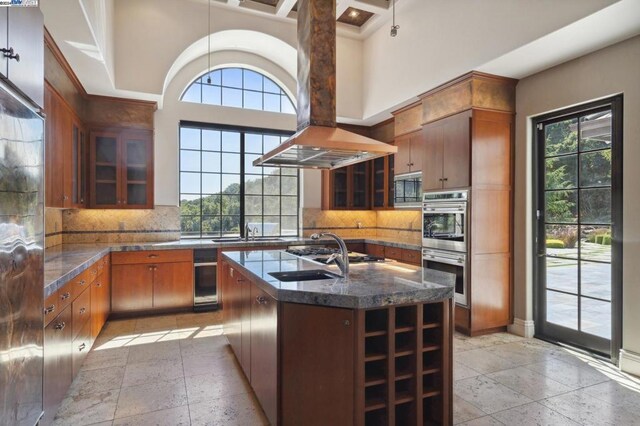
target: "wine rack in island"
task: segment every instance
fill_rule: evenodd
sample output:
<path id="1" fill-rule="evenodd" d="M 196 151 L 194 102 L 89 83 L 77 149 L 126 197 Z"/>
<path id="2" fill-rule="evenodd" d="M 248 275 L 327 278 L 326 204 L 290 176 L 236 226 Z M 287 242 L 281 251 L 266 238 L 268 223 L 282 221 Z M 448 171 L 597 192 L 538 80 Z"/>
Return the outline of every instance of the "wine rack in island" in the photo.
<path id="1" fill-rule="evenodd" d="M 442 302 L 393 306 L 359 311 L 359 340 L 356 393 L 356 424 L 368 426 L 419 425 L 448 425 L 452 423 L 452 341 L 453 319 L 452 304 L 449 300 Z"/>

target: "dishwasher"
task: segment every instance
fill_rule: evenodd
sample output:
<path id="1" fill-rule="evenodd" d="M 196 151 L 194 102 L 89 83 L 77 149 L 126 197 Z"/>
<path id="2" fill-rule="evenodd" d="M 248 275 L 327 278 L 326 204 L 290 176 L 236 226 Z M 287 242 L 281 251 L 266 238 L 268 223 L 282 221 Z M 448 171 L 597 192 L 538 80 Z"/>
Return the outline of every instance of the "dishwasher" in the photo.
<path id="1" fill-rule="evenodd" d="M 217 249 L 194 249 L 194 311 L 197 312 L 215 310 L 218 308 L 217 286 Z"/>

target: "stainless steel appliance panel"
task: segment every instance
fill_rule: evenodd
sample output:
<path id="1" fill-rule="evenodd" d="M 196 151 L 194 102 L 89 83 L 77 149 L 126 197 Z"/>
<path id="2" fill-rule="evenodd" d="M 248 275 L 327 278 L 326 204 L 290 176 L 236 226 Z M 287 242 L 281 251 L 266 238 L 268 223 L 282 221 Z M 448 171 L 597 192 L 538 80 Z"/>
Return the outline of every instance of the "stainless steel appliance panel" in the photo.
<path id="1" fill-rule="evenodd" d="M 457 304 L 464 306 L 468 306 L 468 270 L 467 257 L 464 253 L 439 250 L 422 249 L 422 264 L 423 268 L 456 275 L 455 284 L 455 292 L 454 299 Z"/>
<path id="2" fill-rule="evenodd" d="M 43 301 L 44 285 L 43 278 L 44 256 L 43 137 L 43 119 L 4 86 L 0 84 L 0 425 L 32 425 L 37 423 L 43 412 Z"/>
<path id="3" fill-rule="evenodd" d="M 423 196 L 422 213 L 423 217 L 422 230 L 422 247 L 457 251 L 466 253 L 467 249 L 469 216 L 468 214 L 467 191 L 457 191 L 455 192 L 425 193 Z"/>
<path id="4" fill-rule="evenodd" d="M 194 310 L 205 310 L 216 309 L 218 304 L 217 289 L 217 249 L 198 249 L 194 251 Z"/>

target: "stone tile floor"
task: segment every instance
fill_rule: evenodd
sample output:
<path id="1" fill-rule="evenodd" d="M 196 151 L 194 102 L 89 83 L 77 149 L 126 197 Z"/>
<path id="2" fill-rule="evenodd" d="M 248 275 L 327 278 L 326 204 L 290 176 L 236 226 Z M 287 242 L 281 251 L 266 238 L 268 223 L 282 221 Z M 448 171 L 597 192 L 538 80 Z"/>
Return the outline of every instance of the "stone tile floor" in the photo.
<path id="1" fill-rule="evenodd" d="M 171 315 L 109 322 L 101 333 L 57 414 L 56 425 L 235 425 L 242 426 L 263 425 L 267 422 L 222 333 L 220 312 L 212 313 Z M 640 425 L 640 379 L 622 374 L 610 364 L 546 342 L 502 333 L 472 338 L 456 334 L 454 341 L 454 423 L 462 425 Z"/>

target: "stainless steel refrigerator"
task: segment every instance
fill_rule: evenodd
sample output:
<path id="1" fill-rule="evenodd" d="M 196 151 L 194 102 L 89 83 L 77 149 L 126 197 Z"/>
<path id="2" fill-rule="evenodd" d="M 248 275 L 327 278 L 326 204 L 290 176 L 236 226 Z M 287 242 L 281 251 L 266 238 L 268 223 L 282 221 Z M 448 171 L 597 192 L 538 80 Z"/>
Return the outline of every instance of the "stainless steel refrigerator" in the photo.
<path id="1" fill-rule="evenodd" d="M 25 102 L 0 82 L 0 425 L 36 425 L 43 411 L 43 320 L 44 216 L 43 179 L 44 173 L 44 120 Z"/>

